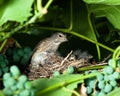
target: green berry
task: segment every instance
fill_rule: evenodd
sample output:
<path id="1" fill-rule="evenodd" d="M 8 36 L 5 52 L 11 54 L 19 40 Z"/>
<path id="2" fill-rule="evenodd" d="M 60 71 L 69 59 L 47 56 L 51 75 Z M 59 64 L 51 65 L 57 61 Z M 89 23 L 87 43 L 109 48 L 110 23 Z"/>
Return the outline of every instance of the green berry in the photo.
<path id="1" fill-rule="evenodd" d="M 101 91 L 98 95 L 99 96 L 106 96 L 105 92 Z"/>
<path id="2" fill-rule="evenodd" d="M 15 83 L 16 85 L 16 80 L 13 78 L 11 77 L 7 79 L 4 83 L 6 83 L 6 85 L 10 87 L 14 85 Z"/>
<path id="3" fill-rule="evenodd" d="M 6 73 L 3 75 L 3 79 L 6 80 L 11 77 L 11 74 L 10 73 Z"/>
<path id="4" fill-rule="evenodd" d="M 12 96 L 13 95 L 13 91 L 11 90 L 9 89 L 11 88 L 5 88 L 4 87 L 3 92 L 6 96 Z"/>
<path id="5" fill-rule="evenodd" d="M 100 81 L 99 83 L 98 81 L 98 88 L 102 90 L 102 88 L 103 90 L 105 86 L 105 82 L 104 81 Z"/>
<path id="6" fill-rule="evenodd" d="M 17 86 L 15 85 L 13 86 L 12 86 L 9 88 L 13 91 L 16 91 L 17 90 Z"/>
<path id="7" fill-rule="evenodd" d="M 32 87 L 32 85 L 30 81 L 26 81 L 28 82 L 25 82 L 25 88 L 27 89 L 31 89 Z"/>
<path id="8" fill-rule="evenodd" d="M 87 90 L 87 94 L 93 93 L 92 92 L 92 88 L 88 86 L 87 88 L 86 86 Z"/>
<path id="9" fill-rule="evenodd" d="M 119 72 L 115 72 L 112 74 L 115 79 L 119 79 Z"/>
<path id="10" fill-rule="evenodd" d="M 67 73 L 72 74 L 74 71 L 74 67 L 73 66 L 69 66 L 66 71 Z"/>
<path id="11" fill-rule="evenodd" d="M 103 74 L 99 73 L 98 72 L 97 77 L 98 81 L 102 81 L 104 78 Z"/>
<path id="12" fill-rule="evenodd" d="M 109 75 L 105 75 L 104 78 L 105 81 L 109 81 L 110 76 Z"/>
<path id="13" fill-rule="evenodd" d="M 112 80 L 111 82 L 110 80 L 110 84 L 114 87 L 118 86 L 117 85 L 117 81 L 116 80 Z"/>
<path id="14" fill-rule="evenodd" d="M 6 68 L 3 68 L 3 72 L 5 73 L 8 72 L 9 68 L 8 67 L 4 67 Z"/>
<path id="15" fill-rule="evenodd" d="M 10 71 L 11 73 L 14 77 L 18 77 L 20 74 L 20 72 L 17 66 L 14 65 L 10 67 Z"/>
<path id="16" fill-rule="evenodd" d="M 18 84 L 16 85 L 19 90 L 24 90 L 24 86 L 23 83 L 19 82 L 20 83 L 16 83 Z"/>
<path id="17" fill-rule="evenodd" d="M 21 64 L 24 65 L 28 62 L 29 58 L 29 55 L 28 54 L 24 54 L 24 55 L 21 61 Z"/>
<path id="18" fill-rule="evenodd" d="M 13 56 L 13 60 L 16 62 L 20 61 L 21 56 L 17 55 L 19 54 L 14 54 Z"/>
<path id="19" fill-rule="evenodd" d="M 0 64 L 0 66 L 1 68 L 6 67 L 6 62 L 5 61 L 1 61 Z"/>
<path id="20" fill-rule="evenodd" d="M 111 66 L 108 66 L 103 69 L 104 74 L 111 74 L 115 71 L 114 70 Z"/>
<path id="21" fill-rule="evenodd" d="M 53 76 L 56 77 L 54 76 L 59 76 L 60 75 L 59 71 L 54 71 Z"/>
<path id="22" fill-rule="evenodd" d="M 104 92 L 108 93 L 108 92 L 112 91 L 113 88 L 111 84 L 106 84 L 104 90 Z"/>
<path id="23" fill-rule="evenodd" d="M 85 75 L 89 74 L 89 71 L 85 71 Z"/>
<path id="24" fill-rule="evenodd" d="M 89 83 L 89 87 L 94 88 L 95 86 L 96 79 L 92 79 L 94 80 L 90 80 Z"/>
<path id="25" fill-rule="evenodd" d="M 4 61 L 4 55 L 2 54 L 0 54 L 0 61 Z"/>
<path id="26" fill-rule="evenodd" d="M 19 82 L 24 83 L 27 81 L 27 76 L 25 75 L 21 75 L 18 79 Z"/>
<path id="27" fill-rule="evenodd" d="M 114 66 L 112 65 L 113 63 L 113 59 L 109 59 L 108 61 L 108 65 L 110 66 Z"/>
<path id="28" fill-rule="evenodd" d="M 24 91 L 20 92 L 19 96 L 30 96 L 30 91 L 28 90 L 22 90 Z"/>
<path id="29" fill-rule="evenodd" d="M 25 47 L 24 49 L 25 55 L 27 52 L 27 54 L 32 52 L 31 48 L 29 47 Z"/>
<path id="30" fill-rule="evenodd" d="M 24 54 L 24 52 L 22 48 L 19 48 L 18 50 L 18 54 L 19 56 L 23 56 Z"/>
<path id="31" fill-rule="evenodd" d="M 98 71 L 96 70 L 92 70 L 92 73 L 98 73 Z"/>

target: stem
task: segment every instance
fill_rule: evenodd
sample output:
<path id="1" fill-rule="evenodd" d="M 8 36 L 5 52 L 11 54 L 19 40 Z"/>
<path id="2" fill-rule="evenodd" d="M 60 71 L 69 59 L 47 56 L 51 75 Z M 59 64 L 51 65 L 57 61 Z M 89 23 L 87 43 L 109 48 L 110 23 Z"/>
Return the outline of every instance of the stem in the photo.
<path id="1" fill-rule="evenodd" d="M 73 27 L 73 11 L 72 0 L 71 0 L 70 5 L 70 25 L 68 30 L 71 31 Z"/>
<path id="2" fill-rule="evenodd" d="M 37 8 L 40 13 L 42 9 L 42 0 L 37 0 Z"/>
<path id="3" fill-rule="evenodd" d="M 77 91 L 68 89 L 69 88 L 63 87 L 63 91 L 64 90 L 68 92 L 75 94 L 75 96 L 80 96 L 79 92 L 78 94 Z"/>
<path id="4" fill-rule="evenodd" d="M 69 32 L 69 29 L 58 28 L 44 27 L 39 27 L 39 29 L 50 30 L 54 31 L 58 31 L 66 33 L 70 33 L 71 34 L 79 37 L 90 42 L 98 45 L 105 49 L 111 51 L 109 52 L 114 52 L 114 49 L 108 47 L 98 42 L 88 38 L 83 35 L 76 33 L 78 32 L 72 31 Z"/>
<path id="5" fill-rule="evenodd" d="M 41 96 L 43 94 L 49 92 L 47 91 L 52 91 L 52 90 L 66 86 L 69 84 L 80 81 L 81 80 L 83 80 L 89 78 L 94 77 L 98 74 L 94 73 L 92 73 L 90 74 L 85 76 L 81 76 L 80 74 L 80 78 L 78 78 L 74 80 L 64 81 L 56 84 L 52 86 L 46 88 L 40 91 L 36 92 L 35 96 L 36 95 L 37 96 Z"/>
<path id="6" fill-rule="evenodd" d="M 98 31 L 96 30 L 95 29 L 94 23 L 93 25 L 92 22 L 93 19 L 94 21 L 93 16 L 91 20 L 91 17 L 90 19 L 91 13 L 87 5 L 86 5 L 88 13 L 88 22 L 90 26 L 91 30 L 91 31 L 93 34 L 95 41 L 97 42 L 97 37 L 96 39 L 95 31 Z M 96 45 L 98 56 L 99 61 L 101 57 L 100 48 L 99 46 L 96 42 Z"/>
<path id="7" fill-rule="evenodd" d="M 114 69 L 115 67 L 116 69 L 116 61 L 120 55 L 120 46 L 118 46 L 114 52 L 113 55 L 113 65 L 112 63 Z"/>
<path id="8" fill-rule="evenodd" d="M 5 39 L 0 47 L 0 52 L 1 52 L 7 41 L 7 38 L 6 41 Z"/>
<path id="9" fill-rule="evenodd" d="M 21 26 L 19 26 L 14 29 L 10 32 L 5 35 L 0 41 L 4 40 L 8 38 L 16 32 L 28 25 L 35 22 L 38 17 L 40 18 L 41 17 L 45 14 L 41 12 L 36 13 L 28 22 L 27 22 Z M 53 1 L 54 0 L 49 0 L 45 6 L 46 10 L 48 8 Z"/>
<path id="10" fill-rule="evenodd" d="M 107 66 L 105 65 L 99 65 L 97 66 L 92 66 L 80 68 L 77 69 L 78 72 L 83 71 L 90 70 L 92 70 L 95 69 L 93 70 L 97 69 L 101 69 Z"/>
<path id="11" fill-rule="evenodd" d="M 45 6 L 44 8 L 47 9 L 48 9 L 48 8 L 53 1 L 54 0 L 49 0 Z"/>
<path id="12" fill-rule="evenodd" d="M 90 42 L 98 45 L 105 49 L 110 50 L 108 51 L 114 52 L 114 49 L 112 49 L 98 42 L 88 38 L 83 35 L 73 32 L 75 31 L 70 31 L 72 32 L 68 32 L 70 33 L 84 39 Z"/>

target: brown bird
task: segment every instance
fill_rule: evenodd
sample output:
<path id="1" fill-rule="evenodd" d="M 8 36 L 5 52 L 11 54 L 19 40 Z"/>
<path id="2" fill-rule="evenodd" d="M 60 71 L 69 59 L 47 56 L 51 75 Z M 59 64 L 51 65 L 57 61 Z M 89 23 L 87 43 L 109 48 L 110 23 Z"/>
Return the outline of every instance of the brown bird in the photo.
<path id="1" fill-rule="evenodd" d="M 36 66 L 36 68 L 40 66 L 41 65 L 45 64 L 47 59 L 48 58 L 50 58 L 48 57 L 54 55 L 54 52 L 55 54 L 60 44 L 66 41 L 67 41 L 66 35 L 62 33 L 56 33 L 54 34 L 50 37 L 43 40 L 39 42 L 37 46 L 34 50 L 31 60 L 31 67 L 35 68 Z"/>

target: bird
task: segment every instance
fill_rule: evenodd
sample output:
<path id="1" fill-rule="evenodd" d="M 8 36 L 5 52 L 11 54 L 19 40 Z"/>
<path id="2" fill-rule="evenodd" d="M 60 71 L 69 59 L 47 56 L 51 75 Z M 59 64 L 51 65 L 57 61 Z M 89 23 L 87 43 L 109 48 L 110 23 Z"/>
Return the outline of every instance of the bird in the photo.
<path id="1" fill-rule="evenodd" d="M 34 48 L 33 53 L 31 59 L 31 67 L 33 68 L 37 68 L 41 65 L 44 65 L 49 57 L 50 57 L 55 54 L 58 49 L 59 45 L 64 42 L 68 41 L 66 35 L 60 32 L 56 32 L 58 33 L 55 33 L 50 37 L 44 39 L 40 41 L 36 47 Z"/>

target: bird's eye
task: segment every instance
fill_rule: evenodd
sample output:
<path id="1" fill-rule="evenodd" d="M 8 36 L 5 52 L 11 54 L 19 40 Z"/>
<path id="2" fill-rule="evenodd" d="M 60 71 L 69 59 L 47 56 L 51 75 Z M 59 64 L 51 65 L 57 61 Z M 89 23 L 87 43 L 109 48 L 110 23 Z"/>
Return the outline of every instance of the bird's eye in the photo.
<path id="1" fill-rule="evenodd" d="M 57 36 L 62 37 L 62 35 L 60 34 Z"/>

